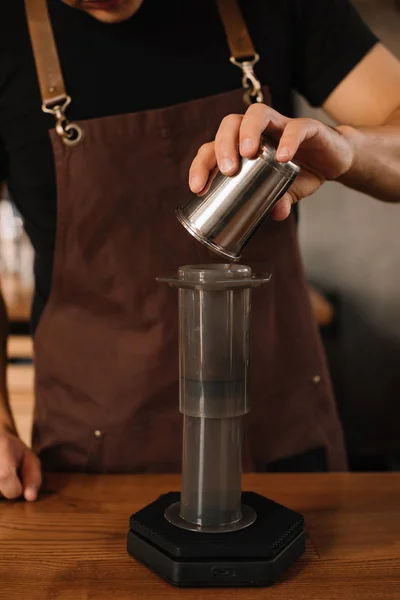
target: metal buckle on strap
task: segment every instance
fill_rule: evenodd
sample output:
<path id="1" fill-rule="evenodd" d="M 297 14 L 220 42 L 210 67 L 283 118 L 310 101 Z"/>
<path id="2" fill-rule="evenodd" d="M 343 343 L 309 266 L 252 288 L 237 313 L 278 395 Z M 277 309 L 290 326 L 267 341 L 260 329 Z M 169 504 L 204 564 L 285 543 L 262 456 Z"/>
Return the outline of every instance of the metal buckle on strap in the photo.
<path id="1" fill-rule="evenodd" d="M 263 94 L 261 88 L 261 84 L 254 72 L 254 65 L 258 62 L 260 58 L 258 54 L 255 54 L 251 60 L 246 60 L 240 61 L 231 56 L 230 61 L 242 70 L 242 86 L 245 91 L 244 96 L 244 100 L 247 105 L 250 105 L 255 102 L 263 102 Z"/>
<path id="2" fill-rule="evenodd" d="M 56 132 L 61 138 L 64 144 L 68 146 L 75 146 L 80 142 L 83 136 L 83 131 L 78 124 L 69 122 L 65 114 L 67 108 L 71 102 L 71 96 L 65 95 L 55 101 L 55 103 L 51 101 L 44 102 L 42 106 L 42 111 L 45 113 L 51 114 L 55 117 L 56 123 Z"/>

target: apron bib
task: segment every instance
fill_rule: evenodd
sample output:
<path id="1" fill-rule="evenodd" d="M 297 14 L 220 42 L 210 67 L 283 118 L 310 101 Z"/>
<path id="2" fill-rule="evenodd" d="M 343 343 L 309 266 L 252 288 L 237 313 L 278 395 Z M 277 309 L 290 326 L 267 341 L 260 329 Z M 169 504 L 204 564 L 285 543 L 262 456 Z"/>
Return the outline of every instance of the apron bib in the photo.
<path id="1" fill-rule="evenodd" d="M 176 292 L 156 282 L 156 276 L 170 273 L 185 264 L 217 262 L 218 258 L 191 237 L 175 218 L 175 207 L 188 195 L 187 180 L 189 166 L 200 145 L 213 139 L 223 117 L 231 113 L 243 113 L 243 89 L 161 109 L 71 123 L 55 112 L 57 127 L 50 132 L 57 178 L 57 233 L 51 293 L 35 334 L 36 401 L 32 445 L 47 470 L 110 472 L 180 472 L 181 463 L 182 417 L 178 408 L 178 310 Z M 291 217 L 281 224 L 269 221 L 260 228 L 243 255 L 243 262 L 257 271 L 272 272 L 272 281 L 253 292 L 251 347 L 251 410 L 245 419 L 244 470 L 263 470 L 268 462 L 319 447 L 325 448 L 330 469 L 343 469 L 346 465 L 344 444 L 317 325 L 311 309 L 297 242 L 295 219 Z M 238 29 L 238 7 L 231 0 L 219 3 L 231 48 Z M 41 64 L 50 58 L 39 56 L 31 19 L 30 30 L 45 109 L 51 106 L 43 90 L 56 87 L 45 83 Z M 50 32 L 45 0 L 26 0 L 29 23 L 32 5 Z M 270 101 L 268 90 L 253 87 L 254 96 Z M 62 75 L 57 71 L 57 94 L 63 93 Z M 244 23 L 239 28 L 242 38 Z"/>

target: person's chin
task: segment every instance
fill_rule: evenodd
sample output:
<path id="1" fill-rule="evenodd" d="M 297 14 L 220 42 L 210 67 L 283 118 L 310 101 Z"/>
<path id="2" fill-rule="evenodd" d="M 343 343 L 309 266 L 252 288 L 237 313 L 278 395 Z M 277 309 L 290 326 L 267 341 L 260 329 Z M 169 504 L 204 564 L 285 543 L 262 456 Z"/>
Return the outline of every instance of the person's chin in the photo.
<path id="1" fill-rule="evenodd" d="M 128 0 L 91 0 L 87 1 L 83 0 L 77 0 L 75 6 L 100 21 L 106 23 L 117 23 L 125 20 L 131 17 L 136 11 L 142 2 L 132 2 Z"/>
<path id="2" fill-rule="evenodd" d="M 112 11 L 97 9 L 95 9 L 85 9 L 85 13 L 86 12 L 97 20 L 101 22 L 110 24 L 117 23 L 124 21 L 130 18 L 134 13 L 134 11 Z"/>

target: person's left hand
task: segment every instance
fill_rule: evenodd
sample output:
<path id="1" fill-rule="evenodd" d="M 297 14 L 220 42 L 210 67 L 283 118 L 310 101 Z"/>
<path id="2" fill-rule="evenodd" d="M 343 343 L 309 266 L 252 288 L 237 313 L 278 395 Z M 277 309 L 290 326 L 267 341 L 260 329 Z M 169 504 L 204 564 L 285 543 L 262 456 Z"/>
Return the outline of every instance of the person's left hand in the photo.
<path id="1" fill-rule="evenodd" d="M 261 133 L 265 132 L 279 142 L 276 155 L 277 160 L 284 163 L 294 159 L 301 168 L 301 172 L 289 190 L 276 205 L 272 215 L 275 220 L 282 220 L 288 217 L 292 205 L 301 199 L 312 194 L 327 180 L 335 180 L 347 173 L 353 163 L 354 149 L 351 140 L 345 135 L 346 127 L 342 127 L 340 132 L 316 120 L 304 118 L 291 119 L 284 116 L 265 104 L 254 104 L 248 108 L 245 115 L 231 114 L 224 118 L 221 123 L 214 141 L 201 146 L 191 166 L 189 174 L 189 184 L 192 191 L 198 193 L 205 187 L 210 171 L 218 164 L 219 169 L 226 175 L 233 175 L 238 168 L 239 156 L 250 158 L 256 155 L 260 146 Z"/>

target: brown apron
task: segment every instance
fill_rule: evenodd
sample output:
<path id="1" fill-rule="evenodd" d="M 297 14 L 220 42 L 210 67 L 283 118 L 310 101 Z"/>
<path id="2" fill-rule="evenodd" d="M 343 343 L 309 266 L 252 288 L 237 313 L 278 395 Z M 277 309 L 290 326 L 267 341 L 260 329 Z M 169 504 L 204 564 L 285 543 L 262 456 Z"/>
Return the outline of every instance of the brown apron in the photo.
<path id="1" fill-rule="evenodd" d="M 41 458 L 45 469 L 104 472 L 176 472 L 180 470 L 182 419 L 178 409 L 178 336 L 176 291 L 156 282 L 156 276 L 173 273 L 180 265 L 218 260 L 186 232 L 175 218 L 174 209 L 188 194 L 187 180 L 189 165 L 200 145 L 213 139 L 223 117 L 230 113 L 244 113 L 243 89 L 162 109 L 95 119 L 69 125 L 62 111 L 65 91 L 44 0 L 26 0 L 30 31 L 45 110 L 53 107 L 58 127 L 50 132 L 55 157 L 58 197 L 57 236 L 51 294 L 35 334 L 36 402 L 32 445 Z M 243 260 L 257 270 L 273 272 L 271 283 L 253 292 L 251 411 L 245 424 L 245 470 L 263 470 L 268 462 L 319 447 L 325 448 L 330 469 L 346 468 L 343 439 L 318 331 L 310 306 L 297 241 L 295 220 L 291 217 L 282 223 L 267 222 L 250 244 Z M 241 58 L 251 42 L 234 0 L 224 0 L 218 3 L 232 52 Z M 64 139 L 77 126 L 85 135 L 76 143 Z"/>

